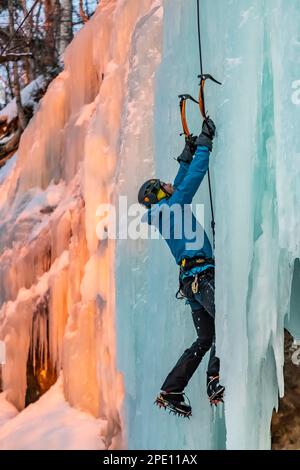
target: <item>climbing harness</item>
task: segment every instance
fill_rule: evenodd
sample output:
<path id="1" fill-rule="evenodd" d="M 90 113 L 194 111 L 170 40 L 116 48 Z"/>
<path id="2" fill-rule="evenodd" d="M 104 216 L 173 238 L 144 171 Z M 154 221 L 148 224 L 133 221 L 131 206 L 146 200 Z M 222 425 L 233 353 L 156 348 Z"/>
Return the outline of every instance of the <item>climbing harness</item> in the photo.
<path id="1" fill-rule="evenodd" d="M 192 268 L 197 267 L 203 265 L 214 265 L 214 263 L 215 263 L 213 258 L 206 258 L 194 257 L 192 258 L 184 258 L 182 259 L 180 264 L 180 268 L 182 272 L 190 271 Z"/>
<path id="2" fill-rule="evenodd" d="M 207 121 L 209 117 L 206 110 L 205 103 L 205 97 L 204 93 L 206 80 L 210 80 L 217 84 L 221 85 L 221 82 L 217 81 L 212 75 L 203 73 L 202 49 L 201 36 L 200 11 L 200 0 L 196 0 L 197 2 L 197 18 L 198 40 L 199 51 L 200 67 L 200 75 L 197 76 L 200 80 L 199 89 L 199 96 L 198 101 L 189 94 L 182 94 L 178 96 L 180 100 L 179 107 L 180 105 L 180 110 L 181 120 L 183 132 L 181 135 L 185 135 L 187 141 L 194 136 L 190 132 L 187 122 L 186 113 L 186 105 L 188 100 L 189 100 L 199 105 L 200 112 L 204 120 Z M 215 227 L 214 210 L 212 198 L 212 191 L 211 184 L 210 171 L 208 168 L 208 178 L 209 194 L 211 210 L 211 225 L 213 237 L 213 244 L 215 247 Z"/>
<path id="3" fill-rule="evenodd" d="M 193 258 L 189 260 L 182 260 L 187 262 L 180 265 L 179 279 L 179 288 L 175 295 L 176 299 L 181 300 L 194 300 L 194 295 L 200 292 L 203 281 L 210 281 L 214 279 L 214 259 L 209 259 Z M 207 265 L 204 270 L 199 273 L 194 273 L 185 277 L 182 275 L 195 267 L 199 267 L 200 266 Z"/>

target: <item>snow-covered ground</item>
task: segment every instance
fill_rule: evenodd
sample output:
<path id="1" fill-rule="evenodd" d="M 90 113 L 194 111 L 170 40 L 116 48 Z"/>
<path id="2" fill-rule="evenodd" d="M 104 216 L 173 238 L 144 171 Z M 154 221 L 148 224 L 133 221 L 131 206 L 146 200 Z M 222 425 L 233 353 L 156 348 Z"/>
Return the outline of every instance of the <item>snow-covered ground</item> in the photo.
<path id="1" fill-rule="evenodd" d="M 72 408 L 65 400 L 62 387 L 62 381 L 58 380 L 54 386 L 36 402 L 30 405 L 20 413 L 9 403 L 5 399 L 5 393 L 0 394 L 0 450 L 98 450 L 106 448 L 107 422 L 91 415 Z"/>
<path id="2" fill-rule="evenodd" d="M 34 99 L 35 93 L 39 92 L 45 85 L 45 78 L 41 76 L 36 79 L 30 83 L 24 88 L 22 89 L 21 94 L 21 100 L 23 106 L 31 106 L 35 112 L 37 105 L 37 101 Z M 0 119 L 5 119 L 8 125 L 12 119 L 14 119 L 17 115 L 17 109 L 16 102 L 15 98 L 9 102 L 5 107 L 0 110 Z"/>
<path id="3" fill-rule="evenodd" d="M 18 415 L 18 411 L 10 402 L 6 400 L 5 396 L 5 392 L 0 393 L 0 429 L 2 429 L 5 424 L 17 415 Z"/>

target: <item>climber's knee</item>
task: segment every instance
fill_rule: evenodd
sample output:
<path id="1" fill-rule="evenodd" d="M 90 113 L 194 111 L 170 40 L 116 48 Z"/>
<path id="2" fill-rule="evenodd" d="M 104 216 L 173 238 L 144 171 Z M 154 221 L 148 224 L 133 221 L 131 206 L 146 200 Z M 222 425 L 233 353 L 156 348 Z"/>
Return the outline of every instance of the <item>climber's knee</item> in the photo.
<path id="1" fill-rule="evenodd" d="M 199 337 L 187 351 L 186 349 L 186 353 L 190 353 L 199 355 L 199 356 L 203 357 L 206 353 L 211 347 L 213 342 L 213 338 L 206 338 L 201 340 Z"/>
<path id="2" fill-rule="evenodd" d="M 196 342 L 197 344 L 197 349 L 204 352 L 204 354 L 208 351 L 209 351 L 212 346 L 213 342 L 213 337 L 209 337 L 203 338 L 199 337 Z"/>

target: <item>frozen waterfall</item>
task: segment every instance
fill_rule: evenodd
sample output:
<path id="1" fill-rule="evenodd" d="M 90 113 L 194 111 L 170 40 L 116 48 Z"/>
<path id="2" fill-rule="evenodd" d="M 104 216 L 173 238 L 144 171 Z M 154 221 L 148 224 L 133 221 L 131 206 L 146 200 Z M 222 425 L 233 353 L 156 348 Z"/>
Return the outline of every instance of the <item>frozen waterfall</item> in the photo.
<path id="1" fill-rule="evenodd" d="M 205 359 L 186 390 L 194 407 L 192 420 L 180 420 L 155 408 L 152 404 L 164 378 L 183 350 L 195 340 L 189 309 L 175 298 L 178 280 L 177 268 L 163 240 L 123 239 L 102 241 L 98 239 L 99 205 L 118 202 L 120 196 L 127 196 L 129 205 L 136 202 L 138 186 L 153 175 L 172 182 L 178 165 L 174 160 L 183 146 L 177 95 L 184 92 L 197 96 L 199 65 L 195 0 L 101 0 L 95 14 L 67 48 L 64 71 L 52 82 L 35 115 L 24 134 L 17 154 L 0 172 L 0 338 L 6 346 L 6 362 L 0 369 L 0 448 L 29 448 L 31 444 L 18 431 L 40 416 L 63 416 L 84 422 L 86 437 L 83 445 L 91 448 L 170 449 L 270 449 L 270 426 L 273 408 L 278 405 L 278 395 L 283 396 L 284 326 L 300 341 L 300 191 L 300 135 L 297 127 L 300 102 L 300 6 L 298 0 L 200 0 L 204 69 L 222 82 L 222 86 L 207 85 L 206 98 L 208 110 L 217 125 L 218 133 L 210 159 L 216 220 L 216 318 L 217 352 L 221 360 L 222 381 L 226 387 L 226 404 L 212 411 L 207 399 L 205 387 Z M 196 202 L 205 203 L 205 225 L 210 235 L 210 211 L 206 179 L 201 186 Z M 190 128 L 197 134 L 201 125 L 198 107 L 188 108 Z M 66 419 L 60 420 L 60 430 L 68 435 Z M 57 448 L 57 442 L 47 439 L 48 448 Z"/>

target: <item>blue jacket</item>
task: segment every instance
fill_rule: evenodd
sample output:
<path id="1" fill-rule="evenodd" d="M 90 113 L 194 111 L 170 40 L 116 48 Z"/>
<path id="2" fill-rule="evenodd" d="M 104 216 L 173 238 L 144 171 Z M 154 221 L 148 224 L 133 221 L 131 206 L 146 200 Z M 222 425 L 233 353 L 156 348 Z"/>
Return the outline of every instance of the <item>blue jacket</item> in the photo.
<path id="1" fill-rule="evenodd" d="M 209 151 L 207 147 L 203 146 L 198 146 L 193 160 L 191 164 L 181 162 L 180 167 L 174 182 L 175 191 L 171 197 L 163 199 L 157 204 L 152 206 L 148 211 L 147 216 L 147 221 L 149 225 L 154 225 L 166 241 L 178 265 L 182 259 L 195 257 L 212 258 L 212 247 L 205 231 L 192 212 L 190 205 L 208 169 L 209 159 Z M 200 266 L 196 271 L 201 271 Z M 193 268 L 192 272 L 196 272 Z"/>

